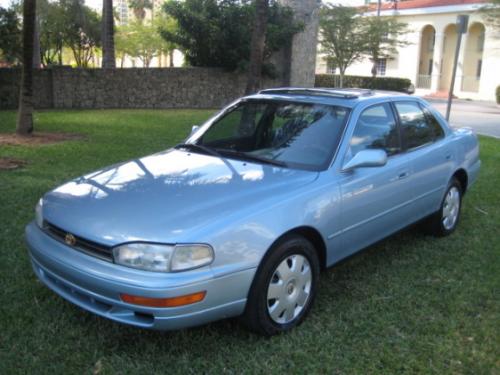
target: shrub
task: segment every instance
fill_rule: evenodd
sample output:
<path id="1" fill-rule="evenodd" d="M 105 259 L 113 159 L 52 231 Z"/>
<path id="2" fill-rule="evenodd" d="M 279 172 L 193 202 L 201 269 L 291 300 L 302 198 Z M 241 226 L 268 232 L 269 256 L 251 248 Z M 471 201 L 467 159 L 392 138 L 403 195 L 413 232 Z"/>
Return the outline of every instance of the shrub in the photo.
<path id="1" fill-rule="evenodd" d="M 496 92 L 496 100 L 497 104 L 500 104 L 500 84 L 498 87 L 497 85 Z"/>
<path id="2" fill-rule="evenodd" d="M 411 80 L 405 78 L 387 77 L 376 77 L 376 78 L 364 76 L 359 76 L 347 75 L 344 76 L 343 85 L 344 88 L 362 88 L 393 91 L 404 92 L 412 91 L 411 90 L 412 85 Z M 331 74 L 316 74 L 315 87 L 339 87 L 339 76 Z"/>

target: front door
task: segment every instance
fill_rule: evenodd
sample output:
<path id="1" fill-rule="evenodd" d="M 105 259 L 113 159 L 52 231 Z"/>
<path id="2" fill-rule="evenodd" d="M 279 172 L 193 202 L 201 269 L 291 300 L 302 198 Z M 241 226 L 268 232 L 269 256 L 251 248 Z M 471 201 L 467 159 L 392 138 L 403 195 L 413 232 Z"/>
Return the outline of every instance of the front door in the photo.
<path id="1" fill-rule="evenodd" d="M 350 141 L 350 146 L 344 160 L 344 164 L 358 152 L 367 149 L 383 149 L 388 155 L 388 160 L 386 165 L 378 167 L 357 168 L 349 172 L 345 172 L 341 181 L 341 210 L 342 230 L 339 234 L 342 238 L 342 247 L 338 253 L 338 259 L 343 258 L 364 247 L 388 235 L 409 224 L 410 205 L 412 197 L 412 190 L 410 184 L 410 170 L 407 157 L 401 150 L 399 127 L 390 104 L 384 103 L 369 107 L 360 114 Z"/>

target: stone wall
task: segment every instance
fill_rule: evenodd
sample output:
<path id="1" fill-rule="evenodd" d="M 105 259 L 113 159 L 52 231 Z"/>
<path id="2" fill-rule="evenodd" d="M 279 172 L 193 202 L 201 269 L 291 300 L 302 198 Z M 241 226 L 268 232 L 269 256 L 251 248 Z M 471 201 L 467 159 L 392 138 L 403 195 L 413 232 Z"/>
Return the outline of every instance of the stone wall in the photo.
<path id="1" fill-rule="evenodd" d="M 230 73 L 216 68 L 157 68 L 143 69 L 139 68 L 121 69 L 89 69 L 54 68 L 34 71 L 35 107 L 39 109 L 57 108 L 62 109 L 125 108 L 218 108 L 243 95 L 246 82 L 246 74 Z M 17 107 L 19 89 L 20 69 L 0 69 L 0 109 L 13 109 Z M 262 87 L 272 87 L 281 86 L 279 81 L 265 80 Z"/>

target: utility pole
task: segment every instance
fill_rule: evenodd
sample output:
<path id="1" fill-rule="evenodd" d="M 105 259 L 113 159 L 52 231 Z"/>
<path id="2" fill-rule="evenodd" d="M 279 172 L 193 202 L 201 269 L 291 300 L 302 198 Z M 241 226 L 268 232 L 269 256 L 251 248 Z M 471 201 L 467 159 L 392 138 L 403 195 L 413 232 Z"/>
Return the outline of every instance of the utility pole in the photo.
<path id="1" fill-rule="evenodd" d="M 450 116 L 453 93 L 455 83 L 456 73 L 461 44 L 462 35 L 467 32 L 469 15 L 458 15 L 456 24 L 457 28 L 457 41 L 455 53 L 454 62 L 450 85 L 447 105 L 446 116 L 446 120 L 449 121 Z"/>

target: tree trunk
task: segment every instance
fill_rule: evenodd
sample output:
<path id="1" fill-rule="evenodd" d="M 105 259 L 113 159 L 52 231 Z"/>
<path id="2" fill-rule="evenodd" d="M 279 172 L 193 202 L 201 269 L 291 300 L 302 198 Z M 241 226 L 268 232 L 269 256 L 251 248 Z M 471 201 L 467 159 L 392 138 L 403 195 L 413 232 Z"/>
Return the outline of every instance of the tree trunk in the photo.
<path id="1" fill-rule="evenodd" d="M 377 60 L 374 60 L 374 62 L 372 66 L 371 73 L 373 78 L 376 78 L 377 72 Z"/>
<path id="2" fill-rule="evenodd" d="M 41 61 L 40 40 L 40 27 L 39 23 L 36 19 L 36 15 L 35 17 L 34 39 L 33 46 L 34 49 L 33 54 L 33 68 L 37 69 L 41 67 Z"/>
<path id="3" fill-rule="evenodd" d="M 133 11 L 135 17 L 137 21 L 141 24 L 142 24 L 145 18 L 146 14 L 144 8 L 134 8 Z"/>
<path id="4" fill-rule="evenodd" d="M 170 67 L 174 67 L 174 51 L 173 49 L 169 51 L 169 65 Z"/>
<path id="5" fill-rule="evenodd" d="M 114 46 L 114 27 L 113 4 L 113 0 L 103 0 L 102 19 L 102 37 L 103 49 L 102 68 L 115 68 L 116 64 Z"/>
<path id="6" fill-rule="evenodd" d="M 339 68 L 339 87 L 342 88 L 343 88 L 343 82 L 345 73 L 345 69 L 343 69 Z"/>
<path id="7" fill-rule="evenodd" d="M 269 9 L 269 0 L 255 0 L 255 4 L 256 10 L 251 40 L 249 69 L 246 89 L 244 94 L 250 94 L 255 92 L 259 89 L 260 85 L 264 51 Z"/>
<path id="8" fill-rule="evenodd" d="M 18 113 L 16 128 L 17 135 L 28 136 L 33 132 L 33 59 L 34 49 L 35 26 L 36 18 L 36 0 L 24 0 L 23 7 L 23 63 Z"/>
<path id="9" fill-rule="evenodd" d="M 377 16 L 380 16 L 381 8 L 381 0 L 378 0 L 377 9 Z"/>

